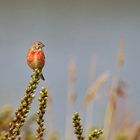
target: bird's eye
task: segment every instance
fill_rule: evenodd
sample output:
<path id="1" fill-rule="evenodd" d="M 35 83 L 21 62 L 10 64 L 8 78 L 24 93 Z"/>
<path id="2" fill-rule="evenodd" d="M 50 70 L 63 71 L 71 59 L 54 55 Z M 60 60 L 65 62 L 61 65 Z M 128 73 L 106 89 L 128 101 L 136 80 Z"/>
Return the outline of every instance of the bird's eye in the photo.
<path id="1" fill-rule="evenodd" d="M 40 43 L 37 44 L 40 45 Z"/>

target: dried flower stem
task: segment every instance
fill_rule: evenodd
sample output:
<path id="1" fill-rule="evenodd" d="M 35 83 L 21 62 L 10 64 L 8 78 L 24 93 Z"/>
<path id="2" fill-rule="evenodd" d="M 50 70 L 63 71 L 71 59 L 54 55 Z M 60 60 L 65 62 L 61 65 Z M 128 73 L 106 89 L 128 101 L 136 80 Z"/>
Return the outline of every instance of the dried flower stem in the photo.
<path id="1" fill-rule="evenodd" d="M 127 140 L 139 140 L 140 138 L 140 123 L 138 123 L 138 125 L 137 123 L 135 127 L 134 125 L 134 127 L 131 132 L 133 132 L 129 134 L 129 139 Z"/>
<path id="2" fill-rule="evenodd" d="M 125 59 L 125 42 L 124 37 L 122 34 L 119 46 L 118 55 L 117 53 L 117 58 L 118 66 L 120 67 L 124 65 Z"/>
<path id="3" fill-rule="evenodd" d="M 117 105 L 116 94 L 115 96 L 114 91 L 111 91 L 114 89 L 109 89 L 111 90 L 109 95 L 109 99 L 106 110 L 105 114 L 104 125 L 104 132 L 103 136 L 104 140 L 108 140 L 110 135 L 109 136 L 111 129 L 111 128 L 113 125 L 115 120 L 116 114 Z"/>
<path id="4" fill-rule="evenodd" d="M 99 138 L 103 133 L 103 131 L 102 130 L 94 129 L 88 136 L 88 140 L 95 140 Z"/>
<path id="5" fill-rule="evenodd" d="M 71 118 L 71 116 L 73 112 L 72 109 L 73 111 L 73 107 L 76 100 L 76 94 L 75 90 L 76 84 L 76 77 L 77 79 L 76 74 L 76 66 L 75 62 L 71 60 L 71 61 L 68 67 L 68 85 L 67 100 L 67 104 L 66 102 L 67 106 L 66 104 L 67 109 L 65 110 L 67 110 L 66 113 L 66 120 L 65 135 L 65 140 L 69 140 L 73 139 L 72 136 L 72 125 L 70 121 L 69 121 Z"/>
<path id="6" fill-rule="evenodd" d="M 47 104 L 48 90 L 47 92 L 46 88 L 42 87 L 41 91 L 40 92 L 39 103 L 40 101 L 39 106 L 39 111 L 36 113 L 38 114 L 37 121 L 38 127 L 36 131 L 37 131 L 37 132 L 36 136 L 37 140 L 43 140 L 43 136 L 45 128 L 44 127 L 44 121 L 43 117 L 45 113 L 45 111 Z"/>
<path id="7" fill-rule="evenodd" d="M 97 91 L 100 89 L 103 84 L 107 81 L 109 77 L 109 73 L 107 72 L 105 72 L 101 74 L 97 79 L 94 84 L 92 84 L 90 88 L 89 88 L 85 97 L 84 100 L 85 105 L 89 104 L 91 102 L 95 99 Z"/>
<path id="8" fill-rule="evenodd" d="M 18 135 L 19 135 L 21 127 L 22 127 L 28 114 L 30 108 L 32 103 L 32 99 L 33 101 L 35 91 L 40 79 L 41 71 L 37 69 L 33 72 L 32 79 L 29 83 L 25 92 L 25 94 L 20 103 L 20 105 L 17 110 L 16 109 L 15 115 L 13 119 L 10 123 L 9 126 L 10 128 L 8 134 L 6 136 L 6 140 L 8 139 L 9 140 L 15 140 Z"/>
<path id="9" fill-rule="evenodd" d="M 80 120 L 81 120 L 78 112 L 75 112 L 72 118 L 73 124 L 73 125 L 75 129 L 74 133 L 76 134 L 77 138 L 77 140 L 84 140 L 84 137 L 82 136 L 83 130 L 82 126 L 80 122 Z"/>

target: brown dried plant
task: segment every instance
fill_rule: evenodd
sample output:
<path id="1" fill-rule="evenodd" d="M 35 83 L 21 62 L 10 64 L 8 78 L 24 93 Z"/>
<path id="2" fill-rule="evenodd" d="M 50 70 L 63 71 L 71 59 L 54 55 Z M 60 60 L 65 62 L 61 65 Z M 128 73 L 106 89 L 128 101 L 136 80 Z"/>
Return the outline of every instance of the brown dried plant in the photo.
<path id="1" fill-rule="evenodd" d="M 76 82 L 76 63 L 75 65 L 74 61 L 71 60 L 70 64 L 68 66 L 68 89 L 67 96 L 67 100 L 66 104 L 67 104 L 66 121 L 66 123 L 65 127 L 66 125 L 65 132 L 65 140 L 71 140 L 72 138 L 72 126 L 69 120 L 70 120 L 72 114 L 72 110 L 75 102 L 76 100 L 76 94 L 75 90 Z"/>
<path id="2" fill-rule="evenodd" d="M 13 119 L 9 124 L 9 128 L 10 127 L 8 132 L 5 137 L 6 140 L 15 140 L 20 134 L 21 127 L 22 127 L 24 123 L 26 118 L 27 118 L 28 114 L 29 111 L 32 103 L 32 101 L 35 95 L 34 96 L 35 90 L 39 82 L 41 74 L 41 71 L 37 69 L 33 72 L 32 79 L 29 83 L 27 87 L 23 98 L 22 98 L 19 106 L 15 113 L 15 115 Z"/>
<path id="3" fill-rule="evenodd" d="M 124 49 L 125 45 L 124 41 L 124 37 L 122 34 L 119 46 L 119 48 L 117 56 L 117 62 L 119 66 L 120 66 L 124 65 L 125 59 L 125 53 Z"/>
<path id="4" fill-rule="evenodd" d="M 36 131 L 37 132 L 36 135 L 36 139 L 39 140 L 43 140 L 43 136 L 45 129 L 44 124 L 44 120 L 43 116 L 44 116 L 47 104 L 48 90 L 47 92 L 46 88 L 42 87 L 41 91 L 40 92 L 39 103 L 40 101 L 39 105 L 39 109 L 37 113 L 38 114 L 37 117 L 37 121 L 38 127 Z"/>
<path id="5" fill-rule="evenodd" d="M 93 101 L 95 98 L 92 100 L 92 102 L 87 103 L 85 107 L 86 116 L 85 117 L 85 131 L 86 133 L 92 128 L 93 124 Z M 95 57 L 93 57 L 91 62 L 89 66 L 88 79 L 88 86 L 91 87 L 93 83 L 96 70 L 96 61 Z"/>
<path id="6" fill-rule="evenodd" d="M 83 133 L 83 128 L 80 121 L 81 119 L 78 112 L 75 112 L 72 118 L 73 125 L 75 129 L 74 132 L 77 137 L 77 140 L 84 140 Z"/>
<path id="7" fill-rule="evenodd" d="M 93 85 L 89 88 L 85 97 L 84 100 L 85 105 L 86 105 L 91 102 L 92 102 L 95 97 L 97 92 L 100 88 L 107 80 L 109 77 L 109 76 L 108 72 L 105 72 L 101 74 L 97 79 Z"/>

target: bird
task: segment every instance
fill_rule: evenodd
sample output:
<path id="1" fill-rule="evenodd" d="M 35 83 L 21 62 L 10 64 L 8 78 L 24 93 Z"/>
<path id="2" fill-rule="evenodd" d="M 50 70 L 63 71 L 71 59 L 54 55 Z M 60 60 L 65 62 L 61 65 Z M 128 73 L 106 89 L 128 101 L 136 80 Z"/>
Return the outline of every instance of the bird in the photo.
<path id="1" fill-rule="evenodd" d="M 29 49 L 27 53 L 26 60 L 27 58 L 27 63 L 30 68 L 34 70 L 37 69 L 38 69 L 42 71 L 43 68 L 45 64 L 45 55 L 43 49 L 45 46 L 42 42 L 43 41 L 35 41 Z M 45 79 L 42 73 L 41 74 L 40 78 L 43 80 L 45 80 Z"/>

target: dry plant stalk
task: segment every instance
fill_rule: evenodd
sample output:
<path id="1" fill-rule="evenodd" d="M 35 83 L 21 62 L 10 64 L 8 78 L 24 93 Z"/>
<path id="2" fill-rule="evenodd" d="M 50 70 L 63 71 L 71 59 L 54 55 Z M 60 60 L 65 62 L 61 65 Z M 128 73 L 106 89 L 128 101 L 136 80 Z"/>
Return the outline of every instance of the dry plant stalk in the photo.
<path id="1" fill-rule="evenodd" d="M 45 113 L 46 109 L 47 103 L 48 92 L 46 88 L 42 87 L 41 91 L 40 92 L 39 103 L 40 101 L 39 106 L 39 111 L 36 113 L 38 114 L 37 121 L 38 127 L 36 131 L 37 132 L 36 136 L 37 140 L 43 140 L 43 136 L 45 129 L 44 125 L 44 121 L 43 117 Z"/>
<path id="2" fill-rule="evenodd" d="M 70 64 L 68 66 L 68 85 L 67 100 L 67 104 L 66 102 L 67 106 L 66 119 L 65 135 L 65 140 L 71 140 L 72 138 L 72 126 L 69 120 L 70 120 L 70 116 L 72 115 L 73 104 L 74 105 L 76 98 L 75 85 L 76 87 L 76 63 L 75 65 L 74 61 L 71 60 Z"/>
<path id="3" fill-rule="evenodd" d="M 48 139 L 50 139 L 50 137 L 51 137 L 52 133 L 54 133 L 55 130 L 53 125 L 52 103 L 53 101 L 52 101 L 52 97 L 50 96 L 50 94 L 48 95 L 48 98 L 47 98 L 47 104 L 48 104 L 48 114 L 47 115 L 48 115 L 48 122 L 49 122 L 48 127 L 49 129 L 48 129 Z M 50 93 L 50 92 L 49 92 Z"/>
<path id="4" fill-rule="evenodd" d="M 93 124 L 93 102 L 90 102 L 85 108 L 86 112 L 85 110 L 86 113 L 85 120 L 85 131 L 86 133 L 92 128 Z M 96 70 L 96 61 L 95 56 L 94 59 L 93 57 L 89 67 L 88 78 L 88 86 L 90 87 L 92 85 L 94 77 Z"/>
<path id="5" fill-rule="evenodd" d="M 86 95 L 84 99 L 84 102 L 86 105 L 92 101 L 93 101 L 94 97 L 95 97 L 97 92 L 100 88 L 107 80 L 109 78 L 109 74 L 106 72 L 105 72 L 99 76 L 95 82 L 88 90 Z"/>
<path id="6" fill-rule="evenodd" d="M 81 120 L 78 112 L 75 112 L 72 118 L 73 125 L 75 129 L 74 133 L 76 134 L 77 138 L 77 140 L 84 140 L 83 134 L 83 130 L 80 120 Z"/>
<path id="7" fill-rule="evenodd" d="M 118 53 L 117 58 L 118 65 L 120 66 L 124 65 L 125 59 L 125 53 L 124 48 L 125 46 L 124 41 L 124 37 L 122 35 L 120 42 Z"/>
<path id="8" fill-rule="evenodd" d="M 74 104 L 76 97 L 75 91 L 76 79 L 76 64 L 73 62 L 72 61 L 69 65 L 68 70 L 68 105 L 71 106 Z"/>
<path id="9" fill-rule="evenodd" d="M 6 131 L 2 131 L 0 134 L 0 140 L 6 140 Z"/>
<path id="10" fill-rule="evenodd" d="M 109 134 L 110 134 L 110 130 L 115 118 L 116 110 L 116 103 L 117 105 L 116 98 L 116 94 L 114 94 L 113 89 L 111 89 L 111 93 L 109 95 L 109 100 L 107 106 L 107 107 L 105 115 L 104 126 L 104 133 L 103 138 L 104 136 L 104 140 L 108 140 Z"/>
<path id="11" fill-rule="evenodd" d="M 6 105 L 1 109 L 0 116 L 0 131 L 7 131 L 8 129 L 8 125 L 12 118 L 12 112 L 13 110 L 11 106 L 10 105 Z"/>
<path id="12" fill-rule="evenodd" d="M 15 140 L 17 136 L 21 135 L 20 134 L 20 130 L 24 123 L 30 109 L 32 102 L 33 99 L 35 95 L 34 96 L 35 91 L 40 79 L 41 71 L 37 69 L 33 72 L 32 79 L 29 83 L 26 89 L 24 97 L 21 100 L 20 105 L 17 110 L 16 109 L 15 115 L 13 119 L 9 124 L 10 129 L 9 130 L 8 134 L 6 136 L 5 140 Z"/>
<path id="13" fill-rule="evenodd" d="M 129 139 L 127 140 L 139 140 L 140 138 L 140 123 L 139 123 L 132 129 L 132 133 L 129 133 Z"/>
<path id="14" fill-rule="evenodd" d="M 103 133 L 103 131 L 102 130 L 94 129 L 88 136 L 88 140 L 95 140 L 99 138 Z"/>
<path id="15" fill-rule="evenodd" d="M 112 134 L 110 135 L 111 128 L 113 128 L 115 118 L 116 118 L 117 102 L 117 97 L 124 98 L 126 97 L 125 84 L 122 80 L 113 81 L 116 83 L 113 83 L 113 86 L 112 84 L 109 92 L 109 102 L 108 100 L 107 108 L 105 113 L 104 126 L 104 135 L 103 133 L 104 140 L 107 140 L 114 135 L 112 131 Z M 124 123 L 123 121 L 122 125 Z"/>

